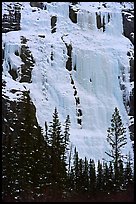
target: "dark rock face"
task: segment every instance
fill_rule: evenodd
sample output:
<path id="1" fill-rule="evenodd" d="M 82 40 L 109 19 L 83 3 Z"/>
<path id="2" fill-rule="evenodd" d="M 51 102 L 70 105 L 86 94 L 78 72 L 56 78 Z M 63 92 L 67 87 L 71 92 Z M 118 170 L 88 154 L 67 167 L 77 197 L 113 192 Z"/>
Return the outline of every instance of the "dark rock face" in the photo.
<path id="1" fill-rule="evenodd" d="M 66 63 L 66 69 L 70 71 L 72 70 L 72 58 L 71 54 L 72 52 L 72 48 L 71 44 L 67 45 L 66 43 L 67 51 L 68 59 Z"/>
<path id="2" fill-rule="evenodd" d="M 51 33 L 55 33 L 56 31 L 56 27 L 57 17 L 56 16 L 52 16 L 51 19 Z"/>
<path id="3" fill-rule="evenodd" d="M 45 35 L 38 35 L 38 37 L 45 38 Z"/>
<path id="4" fill-rule="evenodd" d="M 97 11 L 96 13 L 97 25 L 98 30 L 99 29 L 102 27 L 101 18 L 100 14 L 97 14 Z"/>
<path id="5" fill-rule="evenodd" d="M 51 45 L 51 49 L 50 58 L 52 62 L 54 60 L 54 56 L 53 45 Z M 52 66 L 52 63 L 51 64 Z"/>
<path id="6" fill-rule="evenodd" d="M 129 126 L 130 133 L 130 137 L 133 142 L 134 138 L 134 124 L 130 125 L 132 126 Z"/>
<path id="7" fill-rule="evenodd" d="M 77 90 L 73 79 L 71 74 L 70 73 L 71 83 L 73 87 L 74 93 L 74 94 L 76 109 L 77 122 L 80 126 L 82 129 L 82 111 L 80 107 L 80 98 L 79 98 Z"/>
<path id="8" fill-rule="evenodd" d="M 31 52 L 26 44 L 26 40 L 27 41 L 25 37 L 24 39 L 23 35 L 21 40 L 22 40 L 21 52 L 20 57 L 24 64 L 21 65 L 21 77 L 20 82 L 24 82 L 31 83 L 31 73 L 34 66 L 35 61 L 34 60 L 33 56 L 32 56 Z"/>
<path id="9" fill-rule="evenodd" d="M 101 23 L 101 14 L 98 14 L 96 11 L 96 15 L 97 27 L 98 29 L 103 28 L 103 33 L 105 30 L 105 17 L 103 15 L 103 19 Z M 110 17 L 109 15 L 108 18 L 108 22 L 110 18 Z"/>
<path id="10" fill-rule="evenodd" d="M 79 4 L 78 3 L 78 2 L 69 2 L 73 5 Z"/>
<path id="11" fill-rule="evenodd" d="M 70 4 L 69 9 L 69 17 L 73 23 L 77 23 L 77 11 L 74 10 Z"/>
<path id="12" fill-rule="evenodd" d="M 129 126 L 130 138 L 133 142 L 134 140 L 134 124 L 133 124 Z M 133 151 L 134 149 L 134 142 L 133 144 Z"/>
<path id="13" fill-rule="evenodd" d="M 110 21 L 110 14 L 108 12 L 108 24 Z"/>
<path id="14" fill-rule="evenodd" d="M 130 116 L 134 116 L 134 89 L 132 89 L 132 91 L 130 95 L 130 109 L 129 114 Z"/>
<path id="15" fill-rule="evenodd" d="M 82 110 L 80 109 L 78 109 L 78 116 L 82 116 Z"/>
<path id="16" fill-rule="evenodd" d="M 105 30 L 105 16 L 103 16 L 103 33 Z"/>
<path id="17" fill-rule="evenodd" d="M 65 36 L 62 36 L 61 38 L 65 45 L 67 49 L 67 52 L 68 58 L 66 62 L 66 69 L 69 71 L 73 70 L 72 69 L 72 45 L 65 42 L 66 41 L 62 38 Z M 75 68 L 76 70 L 76 67 Z"/>
<path id="18" fill-rule="evenodd" d="M 52 62 L 53 60 L 53 52 L 51 52 L 51 58 L 50 56 Z"/>
<path id="19" fill-rule="evenodd" d="M 132 57 L 130 60 L 130 82 L 134 81 L 134 59 Z"/>
<path id="20" fill-rule="evenodd" d="M 14 80 L 16 80 L 18 77 L 17 71 L 13 69 L 10 69 L 9 72 L 13 79 Z M 10 64 L 9 63 L 9 65 L 10 65 Z"/>
<path id="21" fill-rule="evenodd" d="M 19 76 L 20 78 L 19 82 L 24 82 L 31 83 L 31 73 L 34 66 L 35 61 L 28 46 L 26 45 L 27 39 L 25 37 L 21 36 L 21 42 L 22 46 L 21 47 L 21 51 L 19 55 L 18 51 L 15 51 L 15 55 L 20 57 L 23 63 L 23 64 L 20 65 L 22 66 L 17 68 L 19 69 L 14 69 L 14 67 L 11 67 L 10 61 L 8 62 L 9 66 L 9 72 L 13 79 L 14 80 L 16 80 Z"/>
<path id="22" fill-rule="evenodd" d="M 44 7 L 44 4 L 41 2 L 30 2 L 30 6 L 33 7 L 37 7 L 41 9 L 45 8 Z"/>
<path id="23" fill-rule="evenodd" d="M 133 35 L 134 31 L 134 15 L 132 10 L 126 10 L 122 12 L 123 22 L 123 27 L 124 33 L 123 31 L 124 36 L 128 38 L 132 43 L 134 46 L 134 39 Z"/>
<path id="24" fill-rule="evenodd" d="M 76 67 L 76 63 L 74 66 L 74 70 L 76 71 L 77 70 Z"/>
<path id="25" fill-rule="evenodd" d="M 2 21 L 2 32 L 5 33 L 6 33 L 10 31 L 15 31 L 20 30 L 20 23 L 21 17 L 20 8 L 21 10 L 20 6 L 14 6 L 12 10 L 12 7 L 7 9 L 9 13 L 10 14 L 3 14 Z"/>

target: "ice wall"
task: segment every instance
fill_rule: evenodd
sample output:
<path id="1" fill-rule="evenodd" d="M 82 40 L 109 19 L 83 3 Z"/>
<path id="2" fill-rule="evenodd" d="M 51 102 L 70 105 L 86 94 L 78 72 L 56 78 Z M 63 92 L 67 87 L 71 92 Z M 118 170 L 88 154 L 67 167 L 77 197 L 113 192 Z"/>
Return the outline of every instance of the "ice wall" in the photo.
<path id="1" fill-rule="evenodd" d="M 82 30 L 86 30 L 88 29 L 92 30 L 96 30 L 96 16 L 95 12 L 91 12 L 91 13 L 85 10 L 80 10 L 77 15 L 77 23 L 80 27 Z"/>
<path id="2" fill-rule="evenodd" d="M 103 129 L 109 124 L 110 118 L 115 105 L 123 108 L 122 104 L 123 102 L 122 94 L 120 88 L 118 77 L 120 74 L 120 65 L 118 62 L 118 56 L 116 57 L 111 51 L 107 49 L 108 50 L 102 48 L 97 51 L 91 50 L 86 50 L 78 49 L 76 53 L 76 71 L 74 74 L 75 79 L 79 84 L 79 96 L 80 94 L 80 86 L 85 91 L 81 91 L 81 104 L 83 108 L 83 116 L 85 121 L 83 127 L 91 129 L 93 128 Z M 83 93 L 82 92 L 86 93 L 86 97 Z M 102 117 L 102 119 L 99 118 Z"/>
<path id="3" fill-rule="evenodd" d="M 60 121 L 64 123 L 67 115 L 70 115 L 71 123 L 71 132 L 70 139 L 73 145 L 76 146 L 80 156 L 95 159 L 95 160 L 105 158 L 105 152 L 108 148 L 106 140 L 107 130 L 110 125 L 110 121 L 115 107 L 118 107 L 125 127 L 128 127 L 129 119 L 123 101 L 123 93 L 121 89 L 121 83 L 125 83 L 126 88 L 125 95 L 129 95 L 130 91 L 129 74 L 130 70 L 128 52 L 132 46 L 131 42 L 122 35 L 123 30 L 121 9 L 120 4 L 112 4 L 106 7 L 102 6 L 99 2 L 86 3 L 81 2 L 74 7 L 77 12 L 77 23 L 71 21 L 69 14 L 69 2 L 60 2 L 44 3 L 46 6 L 46 10 L 30 6 L 29 2 L 23 2 L 23 8 L 21 12 L 21 30 L 15 33 L 11 32 L 3 36 L 3 40 L 5 45 L 3 72 L 5 76 L 9 68 L 7 64 L 9 60 L 13 68 L 16 63 L 14 52 L 19 49 L 20 37 L 23 36 L 28 40 L 27 44 L 35 60 L 35 64 L 32 73 L 32 84 L 22 83 L 30 92 L 31 98 L 36 108 L 36 116 L 39 124 L 44 129 L 45 121 L 50 122 L 52 119 L 52 114 L 56 106 L 58 110 Z M 70 55 L 72 66 L 72 70 L 67 68 L 68 53 L 67 48 L 70 44 L 72 48 Z M 77 124 L 78 109 L 82 110 L 82 125 Z M 51 32 L 51 22 L 52 16 L 56 16 L 55 27 L 55 32 Z M 128 131 L 127 133 L 128 141 L 126 149 L 126 153 L 132 149 Z M 80 103 L 76 104 L 77 96 Z M 124 74 L 126 79 L 123 81 Z"/>
<path id="4" fill-rule="evenodd" d="M 124 74 L 126 78 L 125 80 L 126 86 L 125 93 L 125 97 L 129 97 L 129 92 L 130 88 L 128 84 L 130 84 L 129 80 L 130 72 L 129 59 L 127 55 L 127 50 L 131 50 L 131 43 L 124 39 L 123 35 L 123 30 L 122 17 L 121 10 L 105 11 L 98 11 L 96 16 L 96 11 L 92 11 L 80 10 L 78 13 L 78 25 L 82 31 L 86 32 L 85 37 L 88 38 L 88 44 L 83 44 L 82 46 L 77 43 L 73 42 L 73 70 L 76 64 L 76 71 L 73 71 L 74 79 L 77 85 L 77 89 L 79 94 L 83 114 L 82 121 L 83 119 L 82 128 L 90 131 L 90 133 L 84 132 L 82 133 L 85 137 L 89 145 L 89 141 L 94 141 L 97 134 L 97 141 L 98 149 L 102 149 L 104 144 L 106 150 L 106 145 L 105 138 L 107 134 L 106 131 L 110 124 L 111 117 L 113 113 L 115 107 L 118 107 L 125 127 L 127 128 L 128 144 L 128 149 L 131 150 L 131 144 L 128 129 L 129 120 L 128 116 L 127 111 L 123 103 L 123 96 L 124 94 L 121 90 L 119 78 L 120 80 Z M 97 15 L 101 16 L 100 17 L 100 28 L 98 28 L 98 24 Z M 74 138 L 72 138 L 77 144 L 79 142 Z M 101 156 L 97 151 L 97 155 Z M 104 155 L 101 151 L 101 155 L 105 156 Z M 120 42 L 116 39 L 119 38 Z M 96 130 L 102 130 L 99 132 Z M 90 149 L 94 149 L 91 146 Z M 103 141 L 101 140 L 103 137 Z"/>
<path id="5" fill-rule="evenodd" d="M 102 11 L 97 10 L 89 11 L 85 10 L 81 10 L 77 12 L 77 23 L 80 27 L 83 30 L 98 31 L 105 32 L 113 36 L 114 35 L 119 35 L 123 33 L 122 16 L 122 15 L 121 11 L 116 11 L 110 12 L 112 11 L 106 11 L 102 10 Z"/>
<path id="6" fill-rule="evenodd" d="M 6 43 L 6 41 L 3 48 L 4 48 L 4 56 L 3 67 L 4 67 L 3 71 L 5 74 L 9 74 L 8 73 L 11 69 L 15 69 L 16 70 L 21 66 L 21 62 L 20 57 L 16 56 L 15 54 L 16 52 L 20 53 L 20 46 L 17 42 L 16 44 L 12 42 L 10 43 L 11 42 Z"/>

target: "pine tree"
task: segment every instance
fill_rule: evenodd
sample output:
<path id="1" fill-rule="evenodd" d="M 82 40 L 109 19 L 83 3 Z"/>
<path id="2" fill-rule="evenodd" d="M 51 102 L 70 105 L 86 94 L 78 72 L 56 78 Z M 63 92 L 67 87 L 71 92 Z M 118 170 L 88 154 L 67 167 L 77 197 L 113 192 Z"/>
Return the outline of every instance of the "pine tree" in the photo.
<path id="1" fill-rule="evenodd" d="M 46 121 L 45 122 L 45 132 L 44 136 L 47 143 L 48 143 L 48 125 Z"/>
<path id="2" fill-rule="evenodd" d="M 113 165 L 111 161 L 110 161 L 108 170 L 109 174 L 109 178 L 108 187 L 107 185 L 108 192 L 111 192 L 113 190 L 114 178 L 113 169 Z"/>
<path id="3" fill-rule="evenodd" d="M 104 162 L 103 165 L 103 190 L 107 192 L 109 191 L 108 187 L 109 181 L 109 170 L 108 166 L 106 162 Z"/>
<path id="4" fill-rule="evenodd" d="M 56 107 L 55 110 L 53 114 L 53 121 L 52 121 L 50 126 L 49 127 L 48 138 L 49 142 L 51 159 L 50 160 L 50 175 L 51 187 L 52 195 L 54 198 L 57 197 L 62 196 L 63 192 L 64 188 L 65 190 L 66 180 L 66 161 L 64 160 L 65 148 L 64 137 L 61 130 L 61 124 L 59 120 L 58 112 Z"/>
<path id="5" fill-rule="evenodd" d="M 119 116 L 119 112 L 117 108 L 118 107 L 116 107 L 114 112 L 112 116 L 111 123 L 111 127 L 107 129 L 108 134 L 107 138 L 107 142 L 110 144 L 111 148 L 110 152 L 105 152 L 108 156 L 112 158 L 112 161 L 114 165 L 115 179 L 115 186 L 117 185 L 118 181 L 118 177 L 119 165 L 120 161 L 124 160 L 123 159 L 123 156 L 121 151 L 125 144 L 127 143 L 126 138 L 125 131 L 126 133 L 126 128 L 123 127 L 123 123 L 122 122 L 120 114 Z"/>
<path id="6" fill-rule="evenodd" d="M 78 151 L 77 153 L 76 148 L 75 146 L 74 153 L 73 163 L 74 177 L 74 191 L 77 192 L 78 192 L 78 185 L 79 171 L 79 162 Z"/>
<path id="7" fill-rule="evenodd" d="M 124 162 L 120 161 L 119 166 L 118 177 L 118 181 L 117 179 L 118 183 L 118 186 L 119 190 L 123 190 L 124 188 L 124 179 L 125 181 L 124 174 L 124 168 L 123 163 Z"/>
<path id="8" fill-rule="evenodd" d="M 19 164 L 22 171 L 21 176 L 20 182 L 22 183 L 22 187 L 23 191 L 21 196 L 23 201 L 24 196 L 27 202 L 28 196 L 33 200 L 40 198 L 43 194 L 44 189 L 46 185 L 47 180 L 46 180 L 48 168 L 48 161 L 49 157 L 48 152 L 48 147 L 46 142 L 44 139 L 43 134 L 43 130 L 39 127 L 37 122 L 34 118 L 34 114 L 29 94 L 27 94 L 24 109 L 25 119 L 24 130 L 20 138 L 20 158 L 21 162 Z M 34 128 L 34 123 L 36 126 L 36 128 Z"/>
<path id="9" fill-rule="evenodd" d="M 68 158 L 68 174 L 69 174 L 71 167 L 71 162 L 72 150 L 72 143 L 70 146 Z"/>
<path id="10" fill-rule="evenodd" d="M 41 196 L 43 192 L 44 186 L 46 184 L 47 160 L 48 155 L 46 145 L 42 133 L 41 128 L 39 127 L 35 117 L 34 107 L 31 101 L 28 92 L 24 93 L 24 97 L 21 102 L 16 103 L 16 111 L 20 120 L 18 124 L 16 124 L 16 130 L 9 135 L 6 136 L 5 141 L 3 141 L 3 145 L 6 147 L 3 153 L 5 158 L 3 159 L 4 169 L 3 168 L 4 175 L 3 175 L 6 179 L 3 183 L 4 190 L 6 193 L 6 197 L 10 197 L 10 200 L 17 201 L 32 201 L 37 198 Z"/>
<path id="11" fill-rule="evenodd" d="M 83 188 L 83 192 L 88 193 L 89 189 L 89 177 L 88 173 L 89 169 L 88 168 L 88 161 L 86 157 L 85 158 L 83 168 L 83 180 L 82 184 Z"/>
<path id="12" fill-rule="evenodd" d="M 73 185 L 74 187 L 74 191 L 79 194 L 79 193 L 83 193 L 88 192 L 89 186 L 88 168 L 88 162 L 86 157 L 85 156 L 85 160 L 84 160 L 80 158 L 79 160 L 77 149 L 76 151 L 76 147 L 75 146 L 74 154 L 73 163 L 72 172 L 69 173 L 73 175 L 74 175 L 74 181 Z M 72 174 L 73 173 L 75 174 Z"/>
<path id="13" fill-rule="evenodd" d="M 68 173 L 70 169 L 70 164 L 71 160 L 70 162 L 71 158 L 70 159 L 71 155 L 71 146 L 70 149 L 69 149 L 68 145 L 69 146 L 70 139 L 69 141 L 70 132 L 69 134 L 70 128 L 70 118 L 68 114 L 67 117 L 65 121 L 64 133 L 63 134 L 64 149 L 63 159 L 66 161 L 67 161 L 67 157 L 69 157 L 68 160 L 69 158 L 68 164 L 69 162 L 68 167 Z M 67 151 L 70 150 L 70 152 L 70 153 Z"/>
<path id="14" fill-rule="evenodd" d="M 65 122 L 64 135 L 64 142 L 66 147 L 66 149 L 69 143 L 69 139 L 70 133 L 69 134 L 70 128 L 70 118 L 68 114 Z"/>
<path id="15" fill-rule="evenodd" d="M 94 194 L 96 189 L 96 173 L 95 164 L 94 160 L 90 159 L 89 166 L 89 192 L 92 194 Z"/>
<path id="16" fill-rule="evenodd" d="M 34 112 L 32 111 L 31 102 L 29 94 L 27 94 L 26 99 L 26 104 L 24 108 L 24 112 L 26 116 L 25 131 L 20 139 L 20 145 L 22 145 L 21 149 L 22 155 L 22 167 L 24 171 L 25 175 L 24 176 L 23 189 L 25 189 L 28 183 L 28 189 L 26 189 L 26 193 L 30 194 L 31 198 L 35 200 L 41 197 L 43 194 L 44 189 L 46 185 L 46 180 L 47 174 L 46 174 L 48 167 L 48 162 L 47 164 L 48 158 L 48 149 L 46 141 L 44 139 L 43 135 L 43 131 L 40 126 L 39 128 L 37 121 L 36 124 L 37 128 L 34 128 Z M 24 195 L 22 193 L 22 200 Z"/>
<path id="17" fill-rule="evenodd" d="M 83 175 L 83 161 L 80 157 L 78 164 L 78 174 L 77 185 L 77 189 L 78 193 L 82 193 L 83 191 L 84 186 L 83 183 L 84 182 Z"/>
<path id="18" fill-rule="evenodd" d="M 68 190 L 70 193 L 71 194 L 74 192 L 75 188 L 75 177 L 74 168 L 72 165 L 70 172 L 69 170 L 68 178 L 68 182 L 67 187 L 68 185 Z"/>
<path id="19" fill-rule="evenodd" d="M 132 168 L 132 164 L 131 159 L 132 161 L 131 156 L 129 151 L 129 154 L 127 160 L 124 175 L 125 173 L 125 180 L 124 178 L 125 182 L 125 185 L 126 187 L 130 185 L 128 184 L 132 184 L 134 181 Z"/>
<path id="20" fill-rule="evenodd" d="M 97 189 L 98 191 L 102 191 L 103 189 L 103 170 L 102 165 L 99 159 L 98 161 L 97 174 Z"/>

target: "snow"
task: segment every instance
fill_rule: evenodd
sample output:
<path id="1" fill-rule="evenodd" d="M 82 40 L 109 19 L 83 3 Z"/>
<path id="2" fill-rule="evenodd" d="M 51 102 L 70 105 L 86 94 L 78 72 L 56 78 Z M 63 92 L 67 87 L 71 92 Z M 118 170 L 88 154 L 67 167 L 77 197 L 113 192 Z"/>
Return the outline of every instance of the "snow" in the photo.
<path id="1" fill-rule="evenodd" d="M 126 53 L 134 47 L 129 40 L 122 35 L 123 31 L 121 8 L 132 8 L 133 4 L 124 2 L 124 4 L 113 2 L 106 2 L 106 9 L 103 5 L 104 2 L 81 2 L 72 8 L 78 8 L 77 17 L 77 24 L 73 23 L 69 17 L 69 2 L 58 2 L 46 3 L 47 10 L 36 9 L 36 12 L 31 12 L 36 7 L 31 7 L 29 2 L 22 2 L 21 21 L 21 30 L 9 32 L 2 35 L 3 43 L 3 47 L 5 44 L 5 56 L 3 66 L 3 78 L 7 82 L 4 92 L 11 100 L 18 100 L 21 95 L 21 91 L 30 90 L 30 96 L 36 108 L 36 115 L 39 125 L 44 129 L 45 121 L 49 122 L 52 121 L 52 114 L 57 106 L 61 123 L 63 124 L 67 115 L 70 115 L 71 125 L 71 132 L 70 139 L 73 145 L 76 146 L 80 156 L 94 159 L 95 160 L 106 158 L 105 152 L 109 148 L 106 140 L 107 130 L 110 125 L 110 121 L 115 107 L 118 107 L 125 127 L 128 129 L 129 119 L 123 103 L 122 93 L 118 78 L 124 71 L 126 79 L 125 83 L 127 96 L 128 98 L 133 86 L 129 81 L 129 58 Z M 11 62 L 11 68 L 16 69 L 20 67 L 22 62 L 20 57 L 15 55 L 15 50 L 20 53 L 21 45 L 20 37 L 23 36 L 28 39 L 27 44 L 35 60 L 34 67 L 32 71 L 32 84 L 20 83 L 12 79 L 8 72 L 9 70 L 8 62 Z M 82 126 L 77 124 L 76 105 L 74 95 L 74 91 L 71 84 L 70 73 L 71 73 L 80 101 L 79 106 L 83 113 L 82 120 Z M 70 72 L 66 70 L 67 50 L 64 42 L 72 45 L 72 68 L 76 64 L 76 71 L 73 70 Z M 101 29 L 97 28 L 96 12 L 101 15 L 101 21 L 105 16 L 105 32 Z M 56 32 L 51 34 L 51 16 L 57 16 L 56 28 Z M 124 153 L 132 152 L 132 144 L 130 140 L 128 130 L 127 135 L 128 142 Z M 9 91 L 14 88 L 20 91 L 20 95 L 14 94 Z M 111 17 L 108 23 L 108 13 Z M 45 34 L 45 38 L 38 37 Z M 53 53 L 53 60 L 51 60 L 51 53 Z M 62 36 L 64 41 L 62 41 Z"/>
<path id="2" fill-rule="evenodd" d="M 10 127 L 10 129 L 13 133 L 14 129 Z"/>
<path id="3" fill-rule="evenodd" d="M 5 98 L 5 95 L 7 99 L 7 96 L 10 100 L 11 101 L 18 100 L 20 101 L 21 97 L 22 99 L 23 93 L 21 92 L 25 91 L 26 91 L 26 90 L 23 84 L 24 84 L 26 83 L 22 83 L 22 84 L 13 80 L 11 77 L 7 76 L 5 76 L 3 75 L 2 77 L 5 82 L 6 80 L 6 88 L 4 88 L 3 87 L 2 94 Z M 12 89 L 16 91 L 14 94 L 12 91 Z"/>
<path id="4" fill-rule="evenodd" d="M 4 118 L 4 121 L 7 122 L 7 120 L 8 119 Z"/>

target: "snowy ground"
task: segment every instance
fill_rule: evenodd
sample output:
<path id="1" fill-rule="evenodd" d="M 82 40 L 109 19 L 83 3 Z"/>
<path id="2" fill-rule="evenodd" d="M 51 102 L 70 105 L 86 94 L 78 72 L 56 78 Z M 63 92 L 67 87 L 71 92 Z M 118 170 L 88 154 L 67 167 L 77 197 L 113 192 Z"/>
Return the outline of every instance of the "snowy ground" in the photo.
<path id="1" fill-rule="evenodd" d="M 52 114 L 56 106 L 58 110 L 60 119 L 63 124 L 68 114 L 70 115 L 71 123 L 71 132 L 70 139 L 72 144 L 76 146 L 80 156 L 95 159 L 99 159 L 106 158 L 105 152 L 109 148 L 106 140 L 107 130 L 110 125 L 110 121 L 115 107 L 118 107 L 125 127 L 128 129 L 129 119 L 123 103 L 122 93 L 119 82 L 118 76 L 122 77 L 122 72 L 124 72 L 126 77 L 125 82 L 128 98 L 132 87 L 129 81 L 129 59 L 126 53 L 134 47 L 129 40 L 122 35 L 123 31 L 121 8 L 132 8 L 133 4 L 127 2 L 123 5 L 113 2 L 107 4 L 107 9 L 101 4 L 104 2 L 82 2 L 77 6 L 79 10 L 77 17 L 77 24 L 73 23 L 69 17 L 69 2 L 61 2 L 43 3 L 47 6 L 47 10 L 42 10 L 35 7 L 31 7 L 28 2 L 19 2 L 22 4 L 21 17 L 21 30 L 9 32 L 2 35 L 3 43 L 5 47 L 5 54 L 3 76 L 7 83 L 5 91 L 10 98 L 15 100 L 19 98 L 9 95 L 8 89 L 15 87 L 23 91 L 24 86 L 30 91 L 30 95 L 35 106 L 38 123 L 44 128 L 44 123 L 52 120 Z M 27 44 L 35 60 L 35 65 L 32 71 L 32 83 L 21 83 L 17 80 L 13 80 L 11 76 L 8 72 L 9 68 L 7 61 L 10 61 L 12 68 L 16 69 L 21 66 L 21 59 L 15 55 L 15 51 L 21 49 L 21 35 L 28 39 Z M 82 125 L 77 124 L 76 107 L 73 89 L 70 80 L 70 74 L 72 75 L 74 82 L 80 101 L 79 107 L 82 111 Z M 66 69 L 66 62 L 68 58 L 66 46 L 62 40 L 62 36 L 65 42 L 72 45 L 72 68 L 76 63 L 76 72 L 73 68 L 70 72 Z M 101 21 L 105 18 L 105 32 L 103 32 L 103 28 L 97 29 L 96 12 L 101 15 Z M 55 33 L 51 33 L 51 16 L 57 16 L 56 29 Z M 132 145 L 127 129 L 127 134 L 128 142 L 124 151 L 125 153 L 132 152 Z M 6 12 L 4 9 L 9 2 L 3 3 L 2 13 Z M 51 60 L 51 52 L 53 55 L 53 60 Z M 110 20 L 107 19 L 109 14 Z M 46 37 L 40 37 L 41 35 Z"/>

